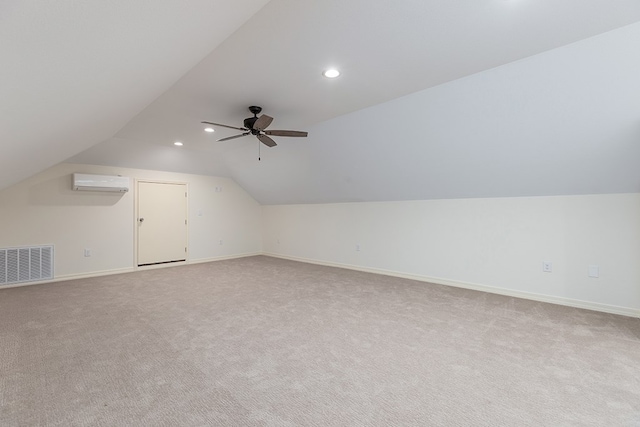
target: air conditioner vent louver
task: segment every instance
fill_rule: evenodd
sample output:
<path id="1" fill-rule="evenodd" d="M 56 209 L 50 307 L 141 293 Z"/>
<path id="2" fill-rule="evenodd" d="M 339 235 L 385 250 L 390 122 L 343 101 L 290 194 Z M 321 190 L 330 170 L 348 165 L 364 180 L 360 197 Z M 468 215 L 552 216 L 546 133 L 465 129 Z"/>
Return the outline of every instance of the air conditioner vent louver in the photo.
<path id="1" fill-rule="evenodd" d="M 117 192 L 124 193 L 129 191 L 130 181 L 128 177 L 104 175 L 73 173 L 73 180 L 72 189 L 78 191 L 89 191 L 112 192 Z"/>
<path id="2" fill-rule="evenodd" d="M 0 249 L 0 285 L 6 285 L 20 283 L 32 282 L 42 280 L 53 279 L 53 246 L 36 246 L 32 247 L 6 248 Z"/>

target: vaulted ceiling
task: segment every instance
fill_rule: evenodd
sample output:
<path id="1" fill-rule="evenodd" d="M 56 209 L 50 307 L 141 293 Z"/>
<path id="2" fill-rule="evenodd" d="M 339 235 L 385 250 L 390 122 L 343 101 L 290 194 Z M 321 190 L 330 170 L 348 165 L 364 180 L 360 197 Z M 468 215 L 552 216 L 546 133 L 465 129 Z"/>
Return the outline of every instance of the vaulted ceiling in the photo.
<path id="1" fill-rule="evenodd" d="M 633 0 L 466 0 L 346 1 L 248 0 L 129 2 L 115 0 L 89 4 L 67 0 L 31 3 L 14 0 L 0 3 L 0 121 L 0 189 L 62 161 L 228 176 L 233 178 L 263 204 L 640 192 L 640 82 L 640 2 Z M 215 141 L 236 131 L 218 127 L 213 135 L 203 132 L 202 120 L 241 126 L 249 105 L 259 105 L 275 119 L 270 128 L 309 130 L 308 139 L 275 138 L 279 146 L 263 149 L 258 162 L 258 142 L 252 136 L 219 143 Z M 343 75 L 332 81 L 320 75 L 329 66 L 339 67 Z"/>

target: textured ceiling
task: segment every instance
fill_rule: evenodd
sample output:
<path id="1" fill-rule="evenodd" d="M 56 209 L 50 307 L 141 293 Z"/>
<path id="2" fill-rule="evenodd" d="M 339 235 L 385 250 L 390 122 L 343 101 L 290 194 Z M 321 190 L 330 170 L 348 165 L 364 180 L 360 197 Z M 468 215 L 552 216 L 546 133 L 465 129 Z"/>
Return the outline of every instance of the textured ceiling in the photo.
<path id="1" fill-rule="evenodd" d="M 225 6 L 202 16 L 176 7 L 159 15 L 183 14 L 179 22 L 193 22 L 168 36 L 155 27 L 155 19 L 130 12 L 135 7 L 111 3 L 109 19 L 101 20 L 95 10 L 84 11 L 97 22 L 73 32 L 74 40 L 83 34 L 98 51 L 114 54 L 104 63 L 99 55 L 76 58 L 76 63 L 64 64 L 60 58 L 88 52 L 58 43 L 50 56 L 57 61 L 54 77 L 45 72 L 47 62 L 34 59 L 32 72 L 41 85 L 34 88 L 44 92 L 45 109 L 20 72 L 29 70 L 16 64 L 13 77 L 19 83 L 12 95 L 23 110 L 2 106 L 11 132 L 2 135 L 0 187 L 70 156 L 69 161 L 227 176 L 234 178 L 261 203 L 293 203 L 568 194 L 640 191 L 640 177 L 632 161 L 640 152 L 640 95 L 635 75 L 639 75 L 640 2 L 628 0 L 507 1 L 503 0 L 311 1 L 273 0 L 252 16 L 264 2 L 217 2 Z M 218 143 L 215 139 L 235 133 L 223 128 L 212 135 L 202 132 L 201 119 L 239 125 L 253 103 L 275 118 L 271 128 L 309 130 L 309 139 L 279 139 L 277 148 L 263 148 L 260 163 L 256 138 L 249 137 Z M 76 22 L 58 12 L 49 32 L 65 41 L 65 21 Z M 328 66 L 338 66 L 344 74 L 336 80 L 327 80 L 319 73 Z M 37 163 L 21 168 L 29 159 L 21 154 L 43 151 Z M 208 20 L 226 24 L 225 30 L 205 28 Z M 24 140 L 22 152 L 5 142 L 11 140 Z M 29 44 L 17 37 L 18 55 Z M 85 96 L 85 91 L 100 78 L 101 85 Z M 140 36 L 147 43 L 142 50 L 135 47 Z M 186 143 L 179 149 L 171 145 L 176 139 Z M 112 26 L 127 34 L 103 30 Z M 33 116 L 45 118 L 34 126 Z M 12 172 L 4 172 L 5 159 Z"/>

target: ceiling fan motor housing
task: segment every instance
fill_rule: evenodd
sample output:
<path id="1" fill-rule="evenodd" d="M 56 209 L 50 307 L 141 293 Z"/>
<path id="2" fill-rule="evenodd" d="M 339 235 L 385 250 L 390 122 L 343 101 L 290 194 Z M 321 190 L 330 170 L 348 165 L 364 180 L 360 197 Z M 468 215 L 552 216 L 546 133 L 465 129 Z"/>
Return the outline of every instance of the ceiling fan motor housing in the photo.
<path id="1" fill-rule="evenodd" d="M 244 119 L 244 127 L 252 131 L 252 134 L 254 131 L 253 126 L 255 122 L 256 122 L 258 118 L 256 117 L 252 117 Z"/>

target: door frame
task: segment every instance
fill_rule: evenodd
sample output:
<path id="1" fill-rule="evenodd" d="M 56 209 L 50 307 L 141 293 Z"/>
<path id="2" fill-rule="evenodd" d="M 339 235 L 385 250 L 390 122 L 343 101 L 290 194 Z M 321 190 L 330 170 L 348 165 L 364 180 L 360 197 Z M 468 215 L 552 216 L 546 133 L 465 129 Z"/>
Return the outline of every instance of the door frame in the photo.
<path id="1" fill-rule="evenodd" d="M 170 267 L 172 266 L 188 264 L 190 260 L 189 231 L 190 222 L 189 217 L 189 197 L 190 191 L 188 182 L 180 181 L 157 180 L 153 179 L 135 178 L 134 181 L 134 215 L 133 219 L 134 229 L 134 245 L 133 256 L 134 270 L 143 269 L 149 269 Z M 139 182 L 160 184 L 185 185 L 187 196 L 185 197 L 187 221 L 186 228 L 186 243 L 187 251 L 185 257 L 185 261 L 174 262 L 163 264 L 159 264 L 142 266 L 138 266 L 138 255 L 139 233 L 138 218 L 139 220 L 139 185 L 138 187 Z"/>

